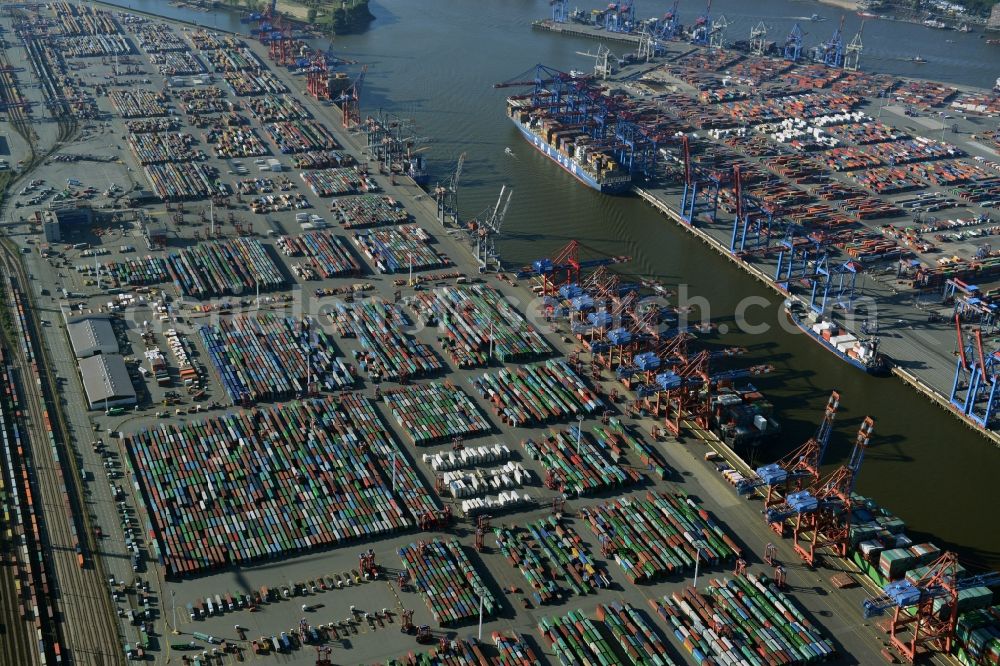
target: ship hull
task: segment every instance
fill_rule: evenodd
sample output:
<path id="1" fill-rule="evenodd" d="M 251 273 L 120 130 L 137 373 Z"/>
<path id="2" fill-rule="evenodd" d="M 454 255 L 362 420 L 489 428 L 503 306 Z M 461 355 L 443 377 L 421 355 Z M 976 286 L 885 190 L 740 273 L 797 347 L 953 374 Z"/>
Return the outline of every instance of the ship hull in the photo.
<path id="1" fill-rule="evenodd" d="M 524 126 L 512 118 L 513 123 L 519 130 L 526 141 L 572 176 L 585 185 L 593 189 L 606 194 L 622 194 L 630 189 L 631 184 L 627 182 L 619 184 L 602 184 L 591 175 L 578 165 L 576 161 L 561 154 L 557 150 L 550 146 Z"/>
<path id="2" fill-rule="evenodd" d="M 786 308 L 786 314 L 791 322 L 801 331 L 806 334 L 818 344 L 844 362 L 861 371 L 874 376 L 881 376 L 886 374 L 887 370 L 886 364 L 882 358 L 877 362 L 869 366 L 843 352 L 820 335 L 816 333 L 807 325 L 792 311 Z"/>

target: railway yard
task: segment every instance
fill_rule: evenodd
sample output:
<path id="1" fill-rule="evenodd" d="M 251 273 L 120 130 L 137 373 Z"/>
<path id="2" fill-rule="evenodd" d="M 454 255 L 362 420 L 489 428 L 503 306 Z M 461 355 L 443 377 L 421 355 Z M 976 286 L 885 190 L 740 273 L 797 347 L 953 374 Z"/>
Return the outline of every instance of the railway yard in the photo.
<path id="1" fill-rule="evenodd" d="M 605 264 L 582 270 L 574 242 L 546 265 L 506 273 L 480 272 L 465 231 L 441 222 L 435 201 L 408 179 L 385 171 L 367 151 L 374 121 L 343 122 L 346 114 L 255 40 L 88 5 L 58 2 L 5 7 L 0 14 L 5 125 L 15 173 L 4 202 L 0 494 L 3 498 L 0 661 L 11 664 L 228 663 L 376 664 L 691 663 L 879 663 L 894 653 L 886 627 L 905 643 L 907 624 L 864 614 L 863 600 L 882 597 L 878 585 L 956 568 L 933 544 L 913 544 L 901 520 L 851 491 L 859 467 L 842 467 L 814 509 L 801 509 L 789 483 L 764 481 L 708 428 L 735 400 L 752 423 L 766 422 L 763 397 L 745 382 L 768 367 L 740 368 L 739 353 L 685 334 L 665 337 L 679 314 L 657 284 L 627 294 Z M 990 582 L 963 587 L 954 654 L 994 654 L 999 633 Z M 901 163 L 884 151 L 851 149 L 827 158 L 845 163 Z M 853 142 L 879 146 L 893 128 L 863 131 L 848 124 L 831 129 Z M 676 383 L 659 379 L 655 358 L 674 358 Z M 800 483 L 820 480 L 791 459 L 780 461 Z M 928 156 L 949 150 L 941 140 L 907 148 Z M 840 400 L 836 394 L 816 421 L 830 425 Z M 857 451 L 867 448 L 871 421 L 860 424 Z M 808 449 L 814 456 L 830 431 L 821 427 Z M 586 299 L 608 299 L 608 312 L 585 306 Z M 928 661 L 955 661 L 929 646 Z M 936 178 L 918 165 L 906 177 Z M 695 154 L 707 170 L 710 150 Z"/>

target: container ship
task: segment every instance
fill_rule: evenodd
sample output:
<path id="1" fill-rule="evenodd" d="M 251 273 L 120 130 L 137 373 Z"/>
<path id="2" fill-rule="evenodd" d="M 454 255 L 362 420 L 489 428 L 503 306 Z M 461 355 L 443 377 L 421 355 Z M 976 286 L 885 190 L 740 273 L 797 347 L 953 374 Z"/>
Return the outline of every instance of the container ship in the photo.
<path id="1" fill-rule="evenodd" d="M 508 97 L 507 102 L 507 114 L 530 144 L 582 183 L 602 193 L 617 194 L 629 191 L 633 177 L 615 161 L 609 151 L 595 145 L 590 137 L 578 126 L 569 126 L 547 116 L 533 107 L 530 98 Z"/>
<path id="2" fill-rule="evenodd" d="M 745 455 L 749 450 L 760 448 L 775 438 L 781 431 L 781 425 L 773 416 L 774 407 L 751 383 L 743 387 L 726 387 L 711 398 L 711 430 L 718 436 L 732 449 Z"/>
<path id="3" fill-rule="evenodd" d="M 801 302 L 795 299 L 787 299 L 784 303 L 784 309 L 791 322 L 827 350 L 854 367 L 876 376 L 885 375 L 889 369 L 886 358 L 878 351 L 879 341 L 875 336 L 861 341 L 855 336 L 843 331 L 833 322 L 810 310 Z"/>

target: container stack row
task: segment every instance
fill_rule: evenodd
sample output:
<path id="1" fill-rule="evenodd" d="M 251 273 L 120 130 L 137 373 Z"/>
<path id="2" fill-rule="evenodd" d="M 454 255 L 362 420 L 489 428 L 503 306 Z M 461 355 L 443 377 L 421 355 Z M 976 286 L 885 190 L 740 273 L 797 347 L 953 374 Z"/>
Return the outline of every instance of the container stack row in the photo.
<path id="1" fill-rule="evenodd" d="M 610 642 L 600 630 L 597 623 L 586 616 L 582 610 L 576 609 L 562 617 L 543 617 L 538 624 L 538 631 L 554 651 L 560 664 L 576 664 L 598 666 L 619 666 L 621 662 Z"/>
<path id="2" fill-rule="evenodd" d="M 451 359 L 460 368 L 486 366 L 491 355 L 502 362 L 527 360 L 551 353 L 551 348 L 545 340 L 497 290 L 480 285 L 465 287 L 445 287 L 417 294 L 408 302 L 428 324 L 436 322 L 444 336 L 442 340 Z"/>
<path id="3" fill-rule="evenodd" d="M 664 480 L 670 476 L 672 470 L 661 453 L 653 446 L 648 445 L 642 437 L 626 430 L 617 420 L 613 420 L 612 424 L 608 426 L 595 426 L 592 430 L 597 443 L 615 459 L 623 455 L 628 451 L 632 451 L 638 463 L 657 479 Z"/>
<path id="4" fill-rule="evenodd" d="M 775 664 L 799 664 L 816 663 L 834 657 L 835 650 L 830 640 L 811 624 L 788 597 L 774 586 L 767 577 L 749 574 L 732 579 L 712 580 L 703 592 L 690 587 L 650 602 L 656 611 L 673 629 L 673 636 L 687 651 L 697 664 L 734 663 L 764 666 Z"/>
<path id="5" fill-rule="evenodd" d="M 309 267 L 322 279 L 360 275 L 362 271 L 362 264 L 354 255 L 348 243 L 341 237 L 328 232 L 309 232 L 296 236 L 284 236 L 277 239 L 278 246 L 287 254 L 293 256 L 305 256 L 310 258 Z"/>
<path id="6" fill-rule="evenodd" d="M 118 55 L 123 56 L 131 55 L 136 52 L 127 38 L 119 35 L 100 35 L 94 36 L 65 37 L 60 42 L 60 49 L 65 56 L 78 58 L 87 57 L 112 56 Z"/>
<path id="7" fill-rule="evenodd" d="M 444 369 L 444 364 L 431 347 L 417 340 L 405 331 L 411 325 L 404 312 L 393 304 L 380 299 L 367 299 L 362 302 L 350 304 L 338 304 L 336 313 L 331 314 L 335 326 L 344 336 L 357 337 L 363 349 L 356 354 L 360 369 L 367 372 L 373 379 L 385 379 L 396 381 L 404 377 L 411 378 L 437 373 Z"/>
<path id="8" fill-rule="evenodd" d="M 579 496 L 636 484 L 642 477 L 633 469 L 621 467 L 608 460 L 587 436 L 576 437 L 575 425 L 573 433 L 563 430 L 557 431 L 542 439 L 537 440 L 527 439 L 522 444 L 528 457 L 539 461 L 546 470 L 546 486 Z"/>
<path id="9" fill-rule="evenodd" d="M 579 596 L 595 593 L 600 588 L 608 588 L 611 582 L 607 572 L 596 565 L 579 537 L 570 527 L 553 516 L 527 525 L 522 529 L 514 527 L 500 527 L 494 529 L 498 547 L 511 565 L 519 569 L 527 582 L 535 605 L 565 601 L 572 593 Z"/>
<path id="10" fill-rule="evenodd" d="M 385 451 L 398 451 L 370 403 L 354 394 L 339 398 L 300 401 L 275 409 L 252 409 L 198 422 L 165 425 L 125 438 L 130 465 L 148 507 L 162 560 L 169 574 L 180 575 L 342 543 L 409 527 L 414 522 L 392 494 Z"/>
<path id="11" fill-rule="evenodd" d="M 124 118 L 136 118 L 166 115 L 166 109 L 167 99 L 164 94 L 144 89 L 120 89 L 116 88 L 107 93 L 114 111 Z"/>
<path id="12" fill-rule="evenodd" d="M 694 568 L 696 556 L 702 565 L 715 565 L 738 554 L 740 549 L 725 530 L 690 497 L 650 491 L 644 498 L 624 498 L 582 510 L 582 515 L 602 544 L 602 550 L 619 564 L 632 583 L 657 581 L 676 573 Z"/>
<path id="13" fill-rule="evenodd" d="M 292 155 L 290 160 L 294 169 L 311 169 L 342 168 L 354 166 L 356 162 L 350 154 L 337 150 L 327 150 L 323 151 L 303 152 Z"/>
<path id="14" fill-rule="evenodd" d="M 398 224 L 402 224 L 408 221 L 409 216 L 403 207 L 393 198 L 385 195 L 369 195 L 352 196 L 334 200 L 330 207 L 336 220 L 345 228 L 349 229 Z"/>
<path id="15" fill-rule="evenodd" d="M 287 154 L 339 149 L 340 145 L 327 127 L 321 123 L 310 120 L 296 120 L 292 121 L 282 121 L 266 124 L 264 129 L 278 147 L 281 153 Z"/>
<path id="16" fill-rule="evenodd" d="M 351 387 L 355 381 L 350 370 L 339 356 L 332 339 L 311 320 L 297 320 L 291 317 L 280 318 L 270 313 L 261 313 L 256 315 L 221 318 L 217 323 L 200 327 L 199 335 L 232 403 L 239 404 L 287 399 L 320 389 L 332 391 Z"/>
<path id="17" fill-rule="evenodd" d="M 219 172 L 213 167 L 195 163 L 183 163 L 175 164 L 169 163 L 152 164 L 144 166 L 144 173 L 154 192 L 160 199 L 170 202 L 208 198 L 217 192 L 226 194 L 228 189 L 216 190 L 216 181 Z"/>
<path id="18" fill-rule="evenodd" d="M 129 134 L 127 140 L 130 148 L 137 161 L 143 165 L 166 162 L 184 162 L 206 159 L 205 153 L 196 147 L 197 142 L 191 134 L 177 132 L 168 133 L 151 133 Z"/>
<path id="19" fill-rule="evenodd" d="M 413 585 L 423 595 L 436 623 L 442 626 L 454 626 L 478 618 L 481 598 L 484 618 L 492 617 L 497 607 L 491 591 L 487 587 L 457 540 L 444 541 L 436 539 L 399 548 L 398 553 Z"/>
<path id="20" fill-rule="evenodd" d="M 469 379 L 470 383 L 481 396 L 492 404 L 495 413 L 503 422 L 516 427 L 531 426 L 574 418 L 580 415 L 597 413 L 605 404 L 585 384 L 563 359 L 551 359 L 542 363 L 506 368 Z"/>
<path id="21" fill-rule="evenodd" d="M 410 653 L 404 658 L 393 658 L 384 662 L 384 666 L 488 666 L 492 663 L 483 653 L 480 647 L 474 640 L 456 640 L 449 642 L 447 650 L 432 649 L 427 653 Z M 382 664 L 375 664 L 371 666 L 382 666 Z"/>
<path id="22" fill-rule="evenodd" d="M 353 167 L 342 167 L 338 168 L 326 168 L 300 172 L 300 177 L 315 195 L 322 197 L 340 196 L 350 194 L 354 194 L 366 189 L 367 179 Z"/>
<path id="23" fill-rule="evenodd" d="M 454 437 L 474 436 L 488 433 L 493 427 L 480 413 L 473 400 L 460 389 L 448 383 L 433 383 L 402 387 L 383 392 L 383 398 L 397 423 L 409 436 L 413 445 L 422 446 L 451 441 Z"/>
<path id="24" fill-rule="evenodd" d="M 187 50 L 187 45 L 169 25 L 161 23 L 149 22 L 138 26 L 135 30 L 139 47 L 147 53 L 154 52 L 180 51 Z"/>
<path id="25" fill-rule="evenodd" d="M 380 273 L 405 273 L 409 271 L 421 271 L 439 268 L 451 265 L 451 261 L 445 256 L 436 251 L 430 244 L 431 238 L 423 229 L 415 225 L 404 225 L 396 227 L 355 232 L 353 238 L 355 243 L 364 255 L 369 258 Z"/>
<path id="26" fill-rule="evenodd" d="M 340 400 L 339 409 L 347 416 L 339 418 L 347 423 L 362 424 L 365 431 L 369 433 L 364 440 L 364 445 L 368 448 L 369 454 L 378 461 L 388 488 L 395 486 L 395 494 L 401 501 L 405 509 L 418 521 L 423 516 L 436 513 L 440 508 L 439 502 L 430 487 L 426 485 L 417 471 L 417 467 L 393 437 L 388 434 L 370 402 L 357 394 L 344 394 Z"/>
<path id="27" fill-rule="evenodd" d="M 499 654 L 499 666 L 541 666 L 541 662 L 536 655 L 534 650 L 523 635 L 518 634 L 510 635 L 499 632 L 493 632 L 491 638 Z"/>
<path id="28" fill-rule="evenodd" d="M 249 127 L 216 126 L 205 133 L 205 141 L 212 146 L 218 157 L 227 159 L 265 156 L 271 153 L 255 130 Z"/>
<path id="29" fill-rule="evenodd" d="M 640 611 L 627 603 L 614 602 L 606 606 L 598 605 L 596 612 L 596 618 L 605 624 L 619 647 L 626 657 L 626 662 L 634 666 L 676 666 L 668 653 L 667 645 L 661 633 L 649 619 Z"/>
<path id="30" fill-rule="evenodd" d="M 224 296 L 236 296 L 257 291 L 261 292 L 279 289 L 285 286 L 285 279 L 261 242 L 250 238 L 239 238 L 230 240 L 199 244 L 168 256 L 167 267 L 172 279 L 185 295 L 201 298 Z"/>
<path id="31" fill-rule="evenodd" d="M 166 77 L 182 76 L 202 74 L 206 72 L 206 68 L 199 58 L 190 52 L 184 51 L 177 52 L 147 53 L 149 61 L 160 74 Z"/>
<path id="32" fill-rule="evenodd" d="M 259 70 L 233 71 L 224 73 L 223 77 L 235 95 L 243 97 L 255 96 L 267 94 L 283 94 L 288 92 L 288 87 L 266 69 Z"/>
<path id="33" fill-rule="evenodd" d="M 262 97 L 249 99 L 244 104 L 252 116 L 261 122 L 286 122 L 294 120 L 305 119 L 310 117 L 309 113 L 296 98 L 289 95 L 279 95 L 269 94 Z"/>
<path id="34" fill-rule="evenodd" d="M 165 263 L 162 258 L 147 256 L 140 258 L 127 258 L 122 261 L 102 264 L 101 269 L 103 274 L 109 275 L 117 287 L 151 285 L 166 282 L 168 278 Z"/>

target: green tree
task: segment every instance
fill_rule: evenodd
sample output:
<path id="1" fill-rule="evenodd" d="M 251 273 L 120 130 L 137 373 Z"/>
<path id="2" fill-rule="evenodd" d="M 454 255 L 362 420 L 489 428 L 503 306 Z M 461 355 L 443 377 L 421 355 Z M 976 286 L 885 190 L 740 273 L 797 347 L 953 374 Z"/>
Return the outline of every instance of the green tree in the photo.
<path id="1" fill-rule="evenodd" d="M 309 7 L 307 14 L 307 19 L 310 24 L 314 24 L 316 20 L 318 12 L 315 7 Z"/>

